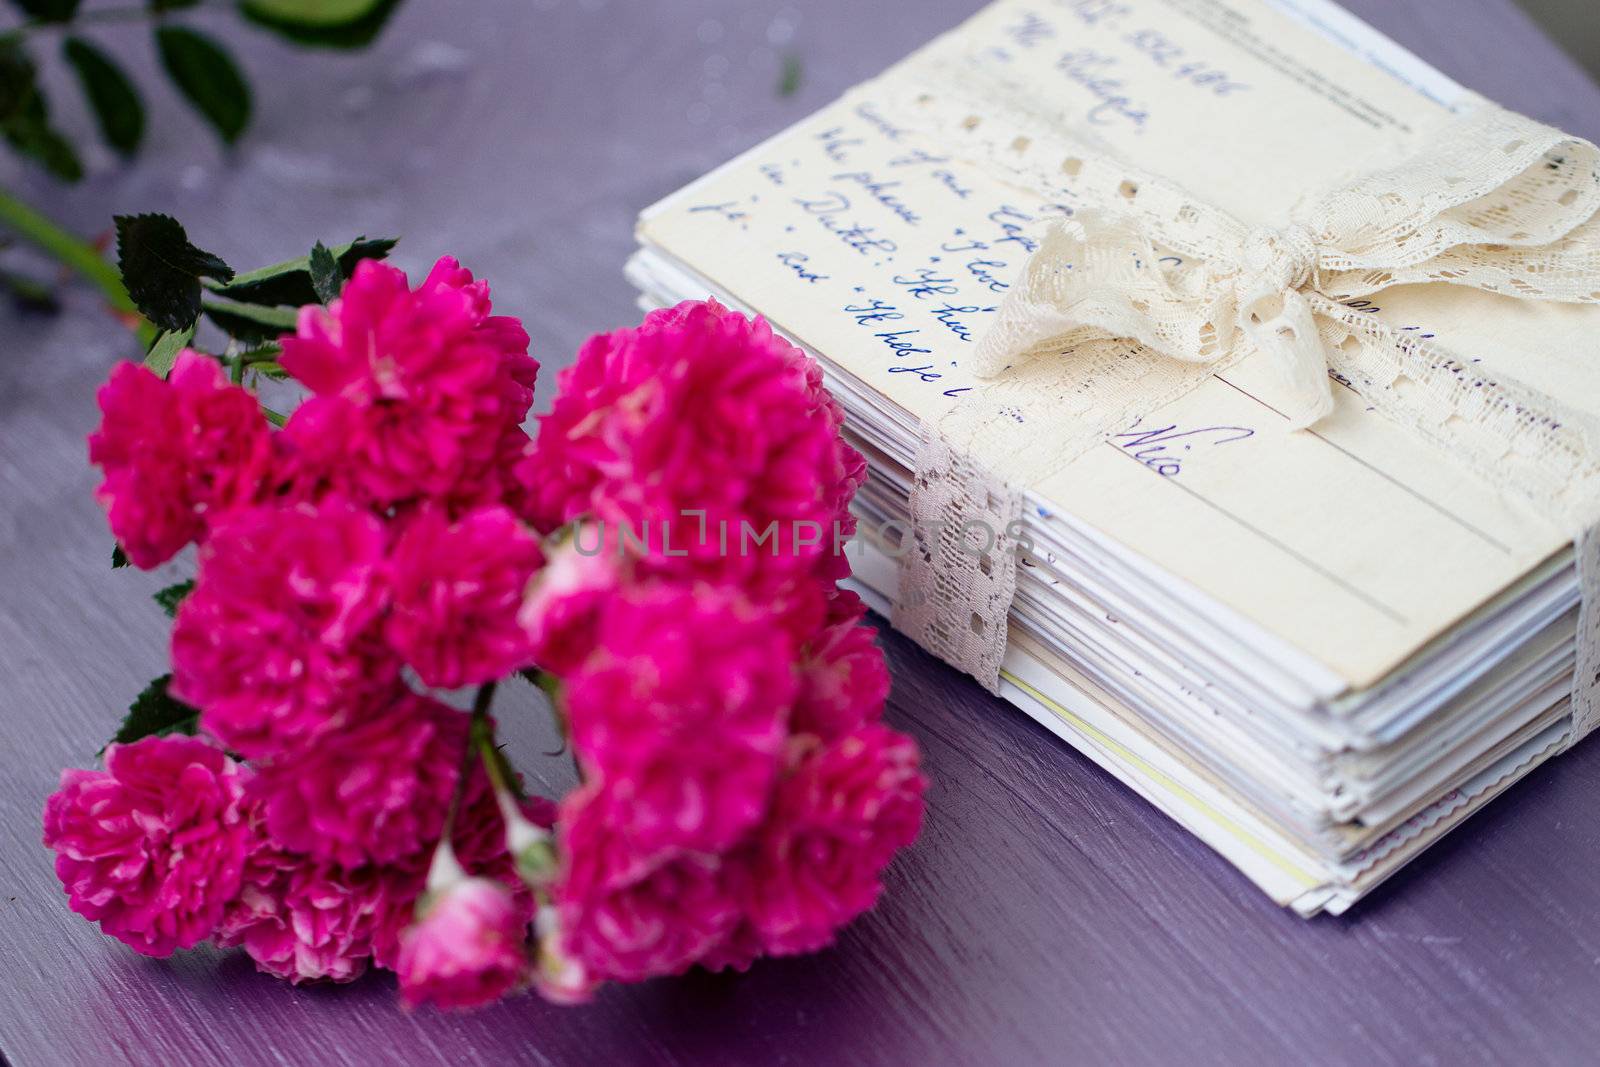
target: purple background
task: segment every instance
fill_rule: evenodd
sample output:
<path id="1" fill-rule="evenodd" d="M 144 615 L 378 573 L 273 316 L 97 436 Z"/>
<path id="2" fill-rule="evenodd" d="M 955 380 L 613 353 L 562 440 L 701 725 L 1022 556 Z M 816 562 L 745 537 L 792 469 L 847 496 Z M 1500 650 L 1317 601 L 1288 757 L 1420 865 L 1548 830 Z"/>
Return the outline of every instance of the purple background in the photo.
<path id="1" fill-rule="evenodd" d="M 110 540 L 92 498 L 82 439 L 95 420 L 93 390 L 130 341 L 81 288 L 54 320 L 0 311 L 0 997 L 0 1049 L 18 1067 L 56 1063 L 595 1063 L 1228 1062 L 1438 1063 L 1592 1061 L 1598 1040 L 1600 744 L 1542 768 L 1347 918 L 1304 922 L 1276 909 L 1221 860 L 1044 730 L 892 636 L 886 641 L 897 679 L 889 720 L 919 737 L 935 782 L 924 839 L 892 869 L 887 900 L 823 955 L 761 963 L 745 977 L 696 975 L 607 992 L 589 1008 L 559 1009 L 527 997 L 469 1017 L 401 1013 L 387 979 L 299 991 L 257 974 L 243 956 L 195 952 L 164 963 L 139 958 L 69 913 L 38 839 L 38 810 L 61 765 L 86 764 L 143 682 L 164 669 L 164 626 L 148 596 L 164 578 L 106 569 Z M 637 210 L 882 68 L 977 7 L 975 0 L 470 0 L 410 0 L 377 49 L 355 57 L 292 52 L 223 13 L 192 16 L 237 45 L 258 87 L 258 125 L 234 155 L 225 157 L 154 74 L 139 29 L 112 27 L 95 36 L 134 53 L 155 115 L 146 159 L 126 170 L 102 159 L 82 187 L 59 190 L 0 155 L 0 178 L 87 233 L 105 229 L 112 211 L 167 210 L 185 220 L 198 244 L 246 266 L 302 253 L 314 239 L 400 233 L 400 264 L 415 271 L 447 251 L 492 280 L 499 308 L 525 318 L 546 368 L 541 396 L 584 335 L 637 319 L 621 270 Z M 1590 137 L 1600 134 L 1600 93 L 1505 0 L 1358 0 L 1351 7 L 1471 87 Z M 522 767 L 552 791 L 570 784 L 529 690 L 511 690 L 500 705 Z M 782 55 L 804 61 L 799 93 L 777 96 Z M 83 131 L 87 121 L 61 93 L 67 124 Z"/>

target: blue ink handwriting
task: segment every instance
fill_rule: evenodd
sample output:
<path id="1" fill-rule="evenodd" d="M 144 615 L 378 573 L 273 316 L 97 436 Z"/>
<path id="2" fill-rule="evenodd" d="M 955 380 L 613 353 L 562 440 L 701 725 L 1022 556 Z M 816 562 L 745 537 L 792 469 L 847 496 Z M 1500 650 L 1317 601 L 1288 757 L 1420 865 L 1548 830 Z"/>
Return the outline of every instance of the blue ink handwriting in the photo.
<path id="1" fill-rule="evenodd" d="M 932 296 L 952 296 L 959 293 L 959 289 L 954 283 L 954 279 L 942 276 L 934 268 L 920 268 L 910 275 L 897 275 L 892 278 L 894 284 L 905 287 L 913 297 L 920 300 Z"/>
<path id="2" fill-rule="evenodd" d="M 893 240 L 876 236 L 876 228 L 859 224 L 847 224 L 835 216 L 850 209 L 850 200 L 840 193 L 830 193 L 820 198 L 795 198 L 794 202 L 808 214 L 816 218 L 819 225 L 839 237 L 841 241 L 860 255 L 869 256 L 876 252 L 893 253 L 899 248 Z"/>
<path id="3" fill-rule="evenodd" d="M 1124 433 L 1112 435 L 1112 440 L 1121 442 L 1118 446 L 1152 470 L 1164 477 L 1175 477 L 1181 473 L 1183 463 L 1195 445 L 1220 446 L 1253 437 L 1255 430 L 1233 426 L 1206 427 L 1190 430 L 1179 430 L 1176 424 L 1152 430 L 1139 429 L 1137 424 Z"/>
<path id="4" fill-rule="evenodd" d="M 845 306 L 844 311 L 854 316 L 858 325 L 871 325 L 886 322 L 903 320 L 906 316 L 893 306 L 873 297 L 868 303 Z"/>
<path id="5" fill-rule="evenodd" d="M 898 181 L 879 181 L 869 171 L 835 174 L 833 180 L 842 182 L 853 183 L 859 186 L 872 198 L 910 225 L 915 226 L 921 221 L 920 217 L 896 195 L 890 191 L 899 187 L 902 183 Z"/>
<path id="6" fill-rule="evenodd" d="M 1068 79 L 1081 86 L 1099 101 L 1086 115 L 1090 124 L 1099 126 L 1130 125 L 1141 133 L 1151 116 L 1148 108 L 1135 100 L 1124 91 L 1124 82 L 1113 73 L 1120 61 L 1116 57 L 1090 48 L 1064 53 L 1058 60 L 1056 66 Z"/>
<path id="7" fill-rule="evenodd" d="M 815 273 L 806 266 L 810 258 L 807 254 L 800 252 L 780 252 L 776 255 L 780 262 L 794 272 L 799 279 L 810 284 L 815 284 L 828 279 L 829 276 Z"/>
<path id="8" fill-rule="evenodd" d="M 996 308 L 992 306 L 986 307 L 975 305 L 956 305 L 946 302 L 942 307 L 934 310 L 933 315 L 939 322 L 954 333 L 961 341 L 970 343 L 972 339 L 971 328 L 961 317 L 995 312 Z"/>

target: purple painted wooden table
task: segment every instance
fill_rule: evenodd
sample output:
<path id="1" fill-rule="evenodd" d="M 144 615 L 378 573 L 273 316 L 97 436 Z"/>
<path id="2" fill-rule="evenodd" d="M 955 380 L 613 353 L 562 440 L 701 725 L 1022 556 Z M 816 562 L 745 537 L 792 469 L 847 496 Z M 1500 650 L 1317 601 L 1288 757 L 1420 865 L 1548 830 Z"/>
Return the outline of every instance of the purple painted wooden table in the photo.
<path id="1" fill-rule="evenodd" d="M 1044 730 L 894 637 L 886 640 L 897 680 L 889 719 L 920 738 L 935 785 L 924 839 L 893 868 L 887 901 L 821 956 L 762 963 L 744 977 L 698 975 L 607 992 L 591 1007 L 561 1010 L 528 998 L 468 1017 L 400 1013 L 388 980 L 297 990 L 256 974 L 244 957 L 198 952 L 160 963 L 135 956 L 68 912 L 37 835 L 40 805 L 62 765 L 87 763 L 141 683 L 163 670 L 163 629 L 148 596 L 161 577 L 106 570 L 108 536 L 91 496 L 82 438 L 94 421 L 93 390 L 129 339 L 80 291 L 58 319 L 0 317 L 0 977 L 0 1049 L 13 1064 L 188 1063 L 533 1063 L 1290 1062 L 1592 1062 L 1600 1040 L 1599 743 L 1540 770 L 1346 919 L 1303 922 L 1277 910 L 1222 861 Z M 415 269 L 448 250 L 491 279 L 499 307 L 526 318 L 547 375 L 590 333 L 637 317 L 620 271 L 636 210 L 830 99 L 976 8 L 970 0 L 473 0 L 410 0 L 376 51 L 356 58 L 298 54 L 210 15 L 198 20 L 237 42 L 258 85 L 259 126 L 233 158 L 224 158 L 165 91 L 155 100 L 154 149 L 133 169 L 102 168 L 79 189 L 58 191 L 0 158 L 0 177 L 88 233 L 104 228 L 112 211 L 165 210 L 184 218 L 199 244 L 244 264 L 301 253 L 315 238 L 401 233 L 401 265 Z M 1462 81 L 1513 106 L 1591 137 L 1600 136 L 1600 93 L 1505 0 L 1359 0 L 1350 6 Z M 570 784 L 529 695 L 513 693 L 501 709 L 520 762 L 552 792 Z M 776 93 L 784 55 L 804 60 L 799 93 Z"/>

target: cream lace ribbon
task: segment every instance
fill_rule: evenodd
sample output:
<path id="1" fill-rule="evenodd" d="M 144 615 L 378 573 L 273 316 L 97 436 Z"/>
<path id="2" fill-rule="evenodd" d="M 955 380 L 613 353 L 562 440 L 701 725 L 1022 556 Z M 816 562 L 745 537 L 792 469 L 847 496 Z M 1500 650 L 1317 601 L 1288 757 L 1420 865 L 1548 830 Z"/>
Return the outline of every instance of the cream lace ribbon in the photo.
<path id="1" fill-rule="evenodd" d="M 1387 326 L 1351 303 L 1398 285 L 1447 282 L 1520 299 L 1600 303 L 1600 148 L 1480 99 L 1425 138 L 1408 158 L 1307 200 L 1279 227 L 1253 230 L 1174 187 L 1062 142 L 1036 144 L 1024 159 L 1002 147 L 1035 141 L 1040 119 L 965 121 L 936 131 L 941 141 L 1015 172 L 1033 187 L 1084 205 L 1054 224 L 1008 293 L 991 330 L 979 341 L 975 367 L 990 396 L 1006 395 L 1034 360 L 1080 367 L 1078 423 L 1044 462 L 1055 467 L 1256 349 L 1268 354 L 1282 381 L 1283 411 L 1295 428 L 1311 425 L 1331 410 L 1330 370 L 1349 382 L 1379 411 L 1464 456 L 1491 483 L 1526 496 L 1573 531 L 1583 598 L 1573 699 L 1574 740 L 1600 723 L 1600 496 L 1600 425 L 1589 415 L 1504 375 L 1488 378 L 1428 339 Z M 990 517 L 1002 526 L 1020 516 L 1021 498 L 993 469 L 1035 476 L 1046 469 L 1024 441 L 1002 445 L 984 406 L 964 404 L 937 426 L 924 426 L 912 511 L 989 516 L 995 501 L 1015 501 L 1015 511 Z M 902 554 L 902 590 L 924 603 L 906 618 L 912 637 L 994 689 L 1005 640 L 1005 613 L 1014 590 L 979 582 L 980 599 L 961 601 L 965 581 L 939 583 L 938 576 L 970 574 L 965 546 Z M 928 127 L 933 96 L 926 91 L 899 105 L 896 118 Z M 981 648 L 966 634 L 955 649 L 936 636 L 983 616 Z M 1130 379 L 1124 365 L 1132 359 L 1148 368 Z"/>

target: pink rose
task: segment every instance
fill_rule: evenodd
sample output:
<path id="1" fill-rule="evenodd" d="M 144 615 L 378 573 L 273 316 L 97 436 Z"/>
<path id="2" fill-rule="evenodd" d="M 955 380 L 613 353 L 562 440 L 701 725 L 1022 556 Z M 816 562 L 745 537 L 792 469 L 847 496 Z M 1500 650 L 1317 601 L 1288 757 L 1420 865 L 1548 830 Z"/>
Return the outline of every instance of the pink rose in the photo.
<path id="1" fill-rule="evenodd" d="M 258 807 L 255 822 L 254 848 L 246 865 L 243 888 L 228 907 L 217 935 L 219 945 L 244 948 L 262 971 L 296 982 L 325 980 L 344 983 L 360 976 L 371 965 L 392 969 L 398 966 L 402 931 L 414 923 L 416 903 L 424 890 L 428 856 L 437 844 L 437 835 L 417 840 L 407 855 L 395 862 L 347 867 L 290 850 L 269 837 Z M 504 825 L 486 779 L 479 770 L 470 784 L 456 825 L 455 850 L 466 873 L 498 880 L 515 880 L 515 868 L 506 849 Z M 529 798 L 521 804 L 524 817 L 546 828 L 553 823 L 554 805 L 540 798 Z M 532 894 L 513 885 L 513 898 L 523 925 L 533 918 Z"/>
<path id="2" fill-rule="evenodd" d="M 571 540 L 557 548 L 529 590 L 518 619 L 527 634 L 534 663 L 541 668 L 563 677 L 573 672 L 594 650 L 598 640 L 598 629 L 607 603 L 621 583 L 626 568 L 623 560 L 586 540 L 580 529 Z"/>
<path id="3" fill-rule="evenodd" d="M 179 354 L 167 381 L 135 363 L 118 364 L 98 395 L 103 421 L 89 440 L 90 459 L 106 473 L 95 495 L 107 513 L 113 533 L 133 564 L 143 568 L 154 567 L 204 535 L 220 518 L 261 498 L 269 484 L 274 450 L 272 437 L 253 394 L 228 382 L 217 360 L 187 349 Z"/>
<path id="4" fill-rule="evenodd" d="M 797 733 L 811 733 L 829 741 L 881 716 L 890 687 L 890 678 L 884 654 L 876 642 L 876 629 L 861 622 L 867 610 L 858 595 L 848 590 L 839 589 L 832 592 L 824 625 L 806 645 L 800 660 L 799 691 L 792 718 L 792 729 Z"/>
<path id="5" fill-rule="evenodd" d="M 527 917 L 505 885 L 485 878 L 463 878 L 426 897 L 416 922 L 403 932 L 397 968 L 402 998 L 409 1008 L 428 1002 L 447 1009 L 472 1008 L 492 1003 L 523 983 L 528 974 Z"/>
<path id="6" fill-rule="evenodd" d="M 229 905 L 216 938 L 222 947 L 242 947 L 260 970 L 297 984 L 310 981 L 348 982 L 360 977 L 388 945 L 387 959 L 392 961 L 400 929 L 410 920 L 415 901 L 423 888 L 425 851 L 405 863 L 347 868 L 282 849 L 266 839 L 259 839 L 248 864 L 242 890 Z"/>
<path id="7" fill-rule="evenodd" d="M 598 652 L 566 681 L 565 700 L 574 750 L 617 801 L 617 816 L 646 849 L 724 850 L 762 817 L 776 773 L 796 683 L 789 637 L 735 591 L 697 583 L 686 587 L 658 583 L 617 594 L 607 606 L 598 636 Z"/>
<path id="8" fill-rule="evenodd" d="M 566 867 L 552 891 L 557 909 L 561 952 L 579 965 L 588 980 L 640 981 L 653 976 L 680 973 L 725 941 L 739 920 L 739 909 L 723 883 L 721 861 L 713 854 L 683 852 L 646 859 L 633 849 L 620 809 L 626 804 L 602 789 L 590 785 L 569 795 L 562 804 L 557 826 Z"/>
<path id="9" fill-rule="evenodd" d="M 425 498 L 446 504 L 453 512 L 503 499 L 525 438 L 519 427 L 529 408 L 538 364 L 527 355 L 528 335 L 514 319 L 491 316 L 488 287 L 446 256 L 414 292 L 400 270 L 371 260 L 359 264 L 341 296 L 327 310 L 313 306 L 302 309 L 297 334 L 283 340 L 282 366 L 315 394 L 291 416 L 284 433 L 297 445 L 306 466 L 320 471 L 336 488 L 380 508 Z"/>
<path id="10" fill-rule="evenodd" d="M 393 606 L 384 632 L 395 649 L 429 687 L 452 688 L 495 681 L 531 663 L 531 640 L 517 620 L 525 592 L 544 559 L 538 538 L 502 506 L 474 510 L 453 524 L 437 511 L 424 512 L 407 524 L 393 552 L 389 569 Z"/>
<path id="11" fill-rule="evenodd" d="M 467 715 L 436 701 L 401 689 L 380 705 L 362 711 L 348 727 L 326 734 L 317 743 L 262 763 L 250 788 L 271 838 L 288 850 L 353 867 L 366 862 L 391 863 L 429 849 L 438 839 L 463 760 L 468 730 Z M 487 785 L 478 774 L 479 787 L 486 794 Z"/>
<path id="12" fill-rule="evenodd" d="M 918 749 L 911 739 L 880 724 L 865 725 L 826 746 L 802 735 L 791 744 L 791 768 L 778 786 L 773 811 L 753 842 L 737 859 L 735 883 L 746 914 L 767 953 L 779 956 L 814 951 L 832 942 L 836 929 L 872 907 L 882 889 L 880 874 L 894 853 L 914 841 L 920 829 L 926 781 L 918 771 Z"/>
<path id="13" fill-rule="evenodd" d="M 181 604 L 172 637 L 173 693 L 202 710 L 204 725 L 231 749 L 251 758 L 264 758 L 302 746 L 344 722 L 395 684 L 399 666 L 379 638 L 377 623 L 388 599 L 382 579 L 387 537 L 381 520 L 344 502 L 331 500 L 321 504 L 256 508 L 238 515 L 216 531 L 200 552 L 196 590 Z"/>
<path id="14" fill-rule="evenodd" d="M 712 302 L 691 302 L 650 314 L 638 328 L 595 336 L 561 375 L 561 388 L 550 414 L 541 417 L 535 451 L 521 467 L 540 527 L 549 530 L 576 519 L 590 517 L 615 532 L 629 529 L 644 546 L 637 550 L 647 573 L 739 583 L 755 598 L 780 610 L 801 588 L 798 577 L 828 570 L 836 520 L 847 521 L 847 504 L 865 473 L 861 458 L 840 438 L 841 413 L 823 387 L 817 363 L 774 333 L 762 319 L 751 320 Z"/>
<path id="15" fill-rule="evenodd" d="M 227 903 L 239 890 L 250 834 L 241 806 L 246 772 L 215 746 L 194 738 L 168 735 L 110 747 L 105 754 L 106 771 L 70 770 L 62 772 L 60 789 L 48 798 L 44 812 L 44 844 L 56 852 L 56 869 L 75 912 L 100 923 L 103 931 L 146 955 L 165 956 L 212 936 Z"/>

